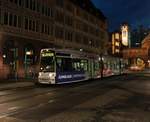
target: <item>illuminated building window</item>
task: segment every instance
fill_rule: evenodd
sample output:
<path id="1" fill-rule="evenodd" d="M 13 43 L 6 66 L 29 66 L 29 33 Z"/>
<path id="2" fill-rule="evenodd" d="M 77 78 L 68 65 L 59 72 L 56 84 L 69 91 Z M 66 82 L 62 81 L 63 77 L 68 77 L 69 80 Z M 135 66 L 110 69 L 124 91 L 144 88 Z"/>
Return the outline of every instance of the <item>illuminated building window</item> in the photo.
<path id="1" fill-rule="evenodd" d="M 123 31 L 123 37 L 126 37 L 127 33 L 126 31 Z"/>
<path id="2" fill-rule="evenodd" d="M 119 49 L 116 49 L 115 52 L 118 53 L 120 52 Z"/>
<path id="3" fill-rule="evenodd" d="M 114 38 L 114 34 L 112 34 L 112 40 L 116 39 Z"/>
<path id="4" fill-rule="evenodd" d="M 115 46 L 118 46 L 119 48 L 120 45 L 118 41 L 117 43 L 116 41 Z"/>
<path id="5" fill-rule="evenodd" d="M 112 50 L 112 54 L 116 53 L 115 52 L 115 47 L 113 45 Z"/>
<path id="6" fill-rule="evenodd" d="M 115 45 L 115 41 L 113 39 L 112 43 L 113 47 Z"/>
<path id="7" fill-rule="evenodd" d="M 117 32 L 115 35 L 115 39 L 118 39 L 119 41 L 119 34 Z"/>

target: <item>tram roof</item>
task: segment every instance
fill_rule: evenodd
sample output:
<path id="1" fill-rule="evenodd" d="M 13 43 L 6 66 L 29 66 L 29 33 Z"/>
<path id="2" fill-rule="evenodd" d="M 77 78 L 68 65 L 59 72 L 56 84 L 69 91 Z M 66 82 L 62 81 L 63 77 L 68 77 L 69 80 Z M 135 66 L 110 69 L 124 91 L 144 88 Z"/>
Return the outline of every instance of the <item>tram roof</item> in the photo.
<path id="1" fill-rule="evenodd" d="M 56 53 L 70 54 L 72 57 L 72 58 L 74 57 L 83 58 L 81 57 L 88 58 L 98 58 L 99 56 L 97 54 L 85 52 L 84 51 L 80 51 L 67 49 L 63 49 L 49 48 L 45 48 L 41 50 L 41 52 L 45 50 L 50 50 L 55 52 Z"/>

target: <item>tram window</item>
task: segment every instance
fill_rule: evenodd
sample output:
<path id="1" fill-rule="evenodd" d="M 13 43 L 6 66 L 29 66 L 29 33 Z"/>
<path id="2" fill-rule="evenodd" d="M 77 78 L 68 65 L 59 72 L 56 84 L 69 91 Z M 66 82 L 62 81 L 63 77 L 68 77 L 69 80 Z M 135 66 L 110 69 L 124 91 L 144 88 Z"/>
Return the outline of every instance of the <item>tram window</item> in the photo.
<path id="1" fill-rule="evenodd" d="M 88 65 L 87 60 L 81 60 L 81 71 L 83 68 L 84 71 L 88 71 Z"/>
<path id="2" fill-rule="evenodd" d="M 76 71 L 80 71 L 81 69 L 80 65 L 80 61 L 76 60 L 74 60 L 73 63 L 73 70 Z"/>
<path id="3" fill-rule="evenodd" d="M 88 69 L 88 65 L 87 60 L 74 59 L 72 63 L 73 63 L 73 67 L 74 71 L 87 71 Z"/>
<path id="4" fill-rule="evenodd" d="M 57 71 L 64 72 L 81 71 L 88 71 L 88 61 L 86 60 L 75 59 L 65 58 L 57 57 L 56 63 L 57 69 Z"/>
<path id="5" fill-rule="evenodd" d="M 98 70 L 100 69 L 99 62 L 95 62 L 94 65 L 95 68 L 93 69 Z"/>
<path id="6" fill-rule="evenodd" d="M 62 59 L 61 58 L 57 58 L 56 63 L 57 71 L 62 71 L 62 67 L 63 69 L 62 64 Z"/>
<path id="7" fill-rule="evenodd" d="M 72 71 L 72 60 L 68 58 L 63 58 L 63 63 L 62 61 L 63 65 L 63 71 L 66 72 L 64 71 L 68 72 Z"/>
<path id="8" fill-rule="evenodd" d="M 44 72 L 54 72 L 54 57 L 42 57 L 41 60 L 41 67 L 42 67 Z"/>
<path id="9" fill-rule="evenodd" d="M 72 70 L 72 60 L 68 58 L 57 58 L 56 62 L 57 70 L 57 71 L 64 72 L 71 72 Z"/>

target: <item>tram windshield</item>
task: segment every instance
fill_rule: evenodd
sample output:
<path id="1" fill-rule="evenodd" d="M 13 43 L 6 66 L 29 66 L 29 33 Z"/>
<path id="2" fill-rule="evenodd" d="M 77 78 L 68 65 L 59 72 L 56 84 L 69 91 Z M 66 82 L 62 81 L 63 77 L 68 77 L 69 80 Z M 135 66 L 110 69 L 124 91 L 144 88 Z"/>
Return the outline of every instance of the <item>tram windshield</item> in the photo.
<path id="1" fill-rule="evenodd" d="M 41 54 L 40 68 L 42 72 L 54 72 L 54 68 L 55 70 L 54 66 L 55 62 L 54 64 L 54 53 L 50 52 L 45 52 Z"/>

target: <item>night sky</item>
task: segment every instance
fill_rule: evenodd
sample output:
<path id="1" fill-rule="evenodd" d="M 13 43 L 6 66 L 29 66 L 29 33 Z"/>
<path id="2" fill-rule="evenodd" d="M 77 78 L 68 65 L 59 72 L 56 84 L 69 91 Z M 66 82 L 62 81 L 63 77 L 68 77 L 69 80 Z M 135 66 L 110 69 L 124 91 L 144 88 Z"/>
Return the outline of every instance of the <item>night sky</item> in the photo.
<path id="1" fill-rule="evenodd" d="M 127 22 L 132 26 L 130 27 L 135 28 L 140 25 L 144 25 L 146 27 L 150 27 L 150 0 L 92 0 L 96 7 L 100 9 L 108 19 L 109 25 L 109 30 L 111 31 L 115 30 L 121 26 L 119 25 L 123 22 Z"/>

